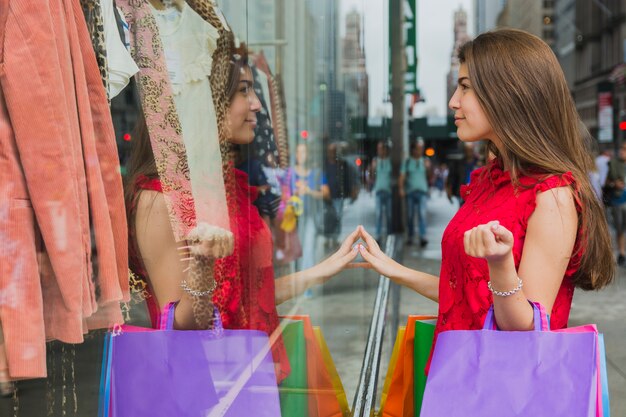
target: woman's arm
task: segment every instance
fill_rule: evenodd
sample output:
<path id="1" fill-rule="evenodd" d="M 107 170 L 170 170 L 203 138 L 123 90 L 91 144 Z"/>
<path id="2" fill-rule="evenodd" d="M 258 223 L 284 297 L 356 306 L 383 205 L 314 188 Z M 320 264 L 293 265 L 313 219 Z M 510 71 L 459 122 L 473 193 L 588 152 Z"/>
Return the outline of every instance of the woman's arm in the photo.
<path id="1" fill-rule="evenodd" d="M 577 233 L 578 217 L 571 189 L 567 187 L 561 187 L 537 194 L 536 207 L 528 222 L 522 257 L 518 271 L 516 272 L 512 254 L 513 234 L 494 221 L 477 227 L 465 233 L 465 247 L 468 255 L 484 258 L 488 261 L 491 284 L 494 290 L 502 292 L 511 291 L 518 286 L 518 277 L 523 281 L 523 287 L 513 295 L 507 296 L 493 295 L 495 314 L 499 328 L 506 330 L 533 330 L 533 311 L 527 300 L 541 303 L 550 314 L 573 250 Z"/>
<path id="2" fill-rule="evenodd" d="M 185 269 L 189 265 L 181 260 L 185 257 L 181 248 L 187 244 L 175 241 L 166 205 L 162 193 L 144 190 L 140 194 L 137 206 L 135 222 L 135 231 L 139 252 L 146 270 L 150 287 L 160 310 L 169 302 L 179 301 L 175 311 L 174 328 L 179 329 L 195 329 L 199 327 L 196 321 L 192 306 L 194 298 L 180 288 L 182 280 L 188 278 Z M 210 295 L 199 298 L 201 302 L 211 303 Z"/>
<path id="3" fill-rule="evenodd" d="M 358 228 L 344 240 L 344 241 L 338 250 L 328 258 L 314 266 L 303 271 L 299 271 L 279 278 L 275 281 L 275 301 L 277 305 L 301 294 L 308 288 L 324 283 L 348 266 L 358 255 L 358 249 L 352 246 L 360 237 Z"/>
<path id="4" fill-rule="evenodd" d="M 414 290 L 423 296 L 438 303 L 439 277 L 411 269 L 400 264 L 389 257 L 381 250 L 377 242 L 370 234 L 366 232 L 363 226 L 359 226 L 359 232 L 367 246 L 360 245 L 359 249 L 362 256 L 367 263 L 357 265 L 362 267 L 371 268 L 395 282 Z"/>

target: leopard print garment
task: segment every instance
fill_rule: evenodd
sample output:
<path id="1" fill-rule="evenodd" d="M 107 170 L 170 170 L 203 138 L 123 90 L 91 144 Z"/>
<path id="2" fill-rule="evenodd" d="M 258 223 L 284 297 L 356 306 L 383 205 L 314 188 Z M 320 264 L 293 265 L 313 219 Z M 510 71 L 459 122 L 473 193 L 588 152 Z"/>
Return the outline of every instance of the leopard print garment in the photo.
<path id="1" fill-rule="evenodd" d="M 130 28 L 131 55 L 141 70 L 136 76 L 142 107 L 149 133 L 155 160 L 174 234 L 176 241 L 183 241 L 196 224 L 196 219 L 185 147 L 182 137 L 182 129 L 175 106 L 165 60 L 163 49 L 156 22 L 150 10 L 147 0 L 116 0 L 116 4 L 120 7 Z"/>
<path id="2" fill-rule="evenodd" d="M 289 153 L 288 136 L 286 118 L 286 110 L 284 97 L 283 95 L 282 80 L 279 75 L 275 77 L 270 74 L 269 77 L 269 84 L 271 92 L 274 120 L 275 135 L 279 154 L 279 166 L 284 169 L 288 169 L 290 160 Z"/>
<path id="3" fill-rule="evenodd" d="M 108 92 L 108 64 L 106 46 L 104 31 L 104 22 L 100 0 L 80 0 L 80 2 L 94 49 L 99 70 L 105 90 Z"/>
<path id="4" fill-rule="evenodd" d="M 215 289 L 215 279 L 214 274 L 215 258 L 204 256 L 194 256 L 190 262 L 187 278 L 190 287 L 199 291 L 203 291 Z M 200 329 L 209 329 L 213 323 L 214 314 L 214 308 L 209 296 L 204 297 L 192 297 L 192 307 L 194 314 L 195 321 Z"/>
<path id="5" fill-rule="evenodd" d="M 210 77 L 213 99 L 218 127 L 223 168 L 223 175 L 229 213 L 231 219 L 236 218 L 239 210 L 236 194 L 236 183 L 233 158 L 231 152 L 231 146 L 227 139 L 228 135 L 228 128 L 226 124 L 226 118 L 229 102 L 226 91 L 232 56 L 235 46 L 234 36 L 229 27 L 223 24 L 216 11 L 216 4 L 210 0 L 186 0 L 187 4 L 208 23 L 218 29 L 219 37 L 216 48 L 212 56 L 213 63 Z M 228 276 L 227 263 L 219 263 L 214 272 L 216 281 L 218 285 Z M 241 277 L 238 269 L 232 279 L 230 286 L 241 286 Z M 220 300 L 221 291 L 217 291 L 214 299 L 218 304 L 226 305 L 227 300 Z M 233 264 L 239 266 L 239 254 L 236 249 L 231 256 L 235 257 Z M 248 318 L 244 317 L 241 321 L 247 325 Z"/>

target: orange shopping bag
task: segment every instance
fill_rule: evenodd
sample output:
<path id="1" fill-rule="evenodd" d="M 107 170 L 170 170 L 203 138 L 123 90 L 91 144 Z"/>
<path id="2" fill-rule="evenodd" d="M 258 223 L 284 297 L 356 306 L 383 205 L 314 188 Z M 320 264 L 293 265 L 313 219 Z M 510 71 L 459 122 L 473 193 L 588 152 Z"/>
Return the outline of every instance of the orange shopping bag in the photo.
<path id="1" fill-rule="evenodd" d="M 399 347 L 397 357 L 397 361 L 394 367 L 388 392 L 384 404 L 381 404 L 381 409 L 380 416 L 385 417 L 414 417 L 414 353 L 415 321 L 428 320 L 432 320 L 438 318 L 435 316 L 430 316 L 410 315 L 408 318 L 403 340 Z M 387 372 L 391 372 L 390 368 Z"/>
<path id="2" fill-rule="evenodd" d="M 400 347 L 403 343 L 404 338 L 405 336 L 406 326 L 399 326 L 397 331 L 396 336 L 385 379 L 381 396 L 380 410 L 384 410 L 391 383 L 392 377 L 398 358 Z M 382 411 L 378 412 L 377 416 L 382 416 Z"/>

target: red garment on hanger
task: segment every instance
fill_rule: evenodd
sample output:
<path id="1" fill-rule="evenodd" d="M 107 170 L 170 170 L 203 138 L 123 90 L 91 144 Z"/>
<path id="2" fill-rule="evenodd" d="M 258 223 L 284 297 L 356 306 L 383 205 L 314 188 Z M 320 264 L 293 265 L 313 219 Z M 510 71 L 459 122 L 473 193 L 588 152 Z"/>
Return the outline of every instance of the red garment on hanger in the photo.
<path id="1" fill-rule="evenodd" d="M 0 252 L 0 320 L 4 336 L 4 347 L 10 375 L 14 378 L 46 377 L 45 340 L 56 339 L 68 343 L 81 343 L 88 329 L 106 327 L 122 320 L 119 302 L 128 299 L 127 248 L 127 229 L 118 154 L 109 107 L 80 3 L 74 0 L 51 0 L 47 2 L 34 2 L 30 0 L 0 0 L 0 213 L 0 233 L 2 248 Z M 92 237 L 97 256 L 97 274 L 92 269 Z"/>

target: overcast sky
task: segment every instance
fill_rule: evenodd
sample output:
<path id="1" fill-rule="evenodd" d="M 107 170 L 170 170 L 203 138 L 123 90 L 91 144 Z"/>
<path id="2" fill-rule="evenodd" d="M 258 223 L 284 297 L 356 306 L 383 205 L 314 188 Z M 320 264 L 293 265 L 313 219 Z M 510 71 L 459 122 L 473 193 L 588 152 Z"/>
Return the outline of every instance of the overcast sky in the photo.
<path id="1" fill-rule="evenodd" d="M 468 33 L 473 36 L 473 0 L 418 0 L 418 84 L 427 102 L 421 105 L 422 109 L 435 106 L 439 115 L 445 115 L 447 104 L 446 79 L 449 68 L 453 42 L 453 19 L 455 11 L 463 7 L 468 14 Z M 342 2 L 342 15 L 340 24 L 342 36 L 345 24 L 345 14 L 354 8 L 365 14 L 365 35 L 366 63 L 369 76 L 370 114 L 375 116 L 388 93 L 387 79 L 388 67 L 388 34 L 387 30 L 388 0 L 337 0 Z"/>

